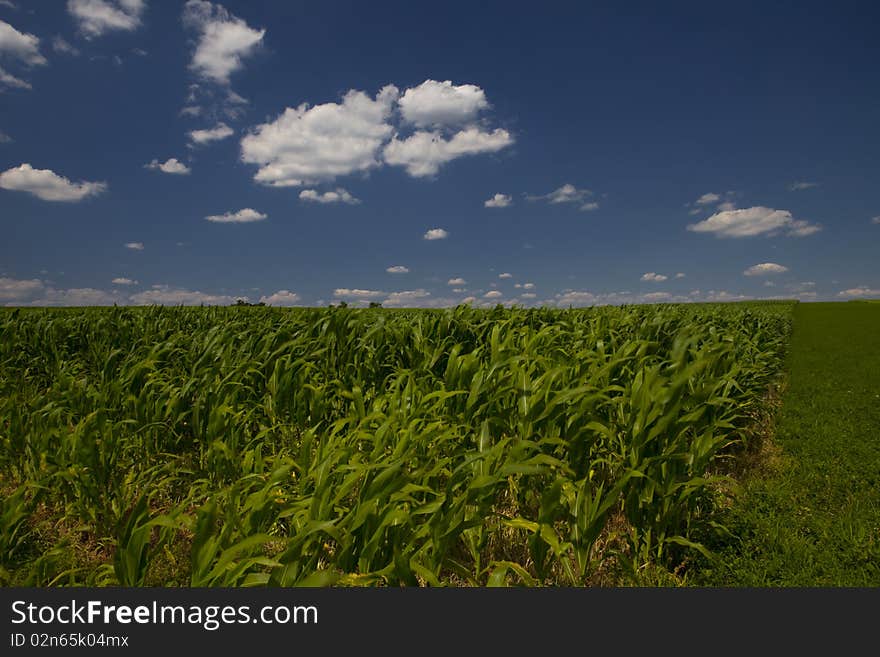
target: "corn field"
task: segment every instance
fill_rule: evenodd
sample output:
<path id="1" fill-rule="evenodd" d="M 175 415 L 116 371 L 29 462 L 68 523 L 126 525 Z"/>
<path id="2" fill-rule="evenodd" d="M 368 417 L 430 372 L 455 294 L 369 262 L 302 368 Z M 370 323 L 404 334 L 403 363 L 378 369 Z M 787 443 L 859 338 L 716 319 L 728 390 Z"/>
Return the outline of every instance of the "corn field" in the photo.
<path id="1" fill-rule="evenodd" d="M 649 564 L 672 567 L 693 555 L 709 554 L 697 539 L 714 521 L 726 479 L 722 465 L 748 440 L 755 415 L 779 371 L 790 326 L 790 304 L 721 304 L 555 309 L 444 310 L 213 308 L 16 309 L 0 313 L 0 583 L 5 585 L 306 586 L 316 585 L 463 586 L 601 584 L 609 571 L 635 574 Z"/>

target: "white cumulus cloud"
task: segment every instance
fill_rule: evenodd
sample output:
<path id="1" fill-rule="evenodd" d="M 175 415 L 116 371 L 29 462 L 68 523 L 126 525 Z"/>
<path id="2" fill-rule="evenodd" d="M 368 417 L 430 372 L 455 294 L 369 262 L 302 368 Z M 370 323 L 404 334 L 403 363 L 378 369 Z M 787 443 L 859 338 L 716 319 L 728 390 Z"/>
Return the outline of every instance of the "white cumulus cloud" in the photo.
<path id="1" fill-rule="evenodd" d="M 251 208 L 244 208 L 236 212 L 228 212 L 221 215 L 211 215 L 204 217 L 208 221 L 218 223 L 248 223 L 260 221 L 266 219 L 268 215 L 259 212 Z"/>
<path id="2" fill-rule="evenodd" d="M 396 274 L 404 274 L 409 273 L 410 270 L 405 266 L 399 265 L 395 265 L 393 266 L 389 266 L 386 270 L 387 273 Z"/>
<path id="3" fill-rule="evenodd" d="M 733 293 L 723 290 L 718 291 L 714 290 L 710 290 L 703 296 L 702 300 L 712 302 L 726 302 L 747 300 L 751 298 L 745 295 Z"/>
<path id="4" fill-rule="evenodd" d="M 171 158 L 162 163 L 161 163 L 156 159 L 145 165 L 145 168 L 153 170 L 158 170 L 164 173 L 179 175 L 185 175 L 190 173 L 191 169 L 175 158 Z"/>
<path id="5" fill-rule="evenodd" d="M 496 290 L 492 290 L 487 292 L 482 296 L 487 299 L 493 299 L 500 298 L 503 296 L 502 292 Z"/>
<path id="6" fill-rule="evenodd" d="M 27 66 L 36 66 L 48 64 L 46 59 L 40 52 L 39 47 L 40 39 L 32 34 L 20 32 L 10 24 L 0 20 L 0 55 L 13 59 Z"/>
<path id="7" fill-rule="evenodd" d="M 508 279 L 513 278 L 512 274 L 508 272 L 504 272 L 504 273 L 499 274 L 498 278 L 503 279 Z"/>
<path id="8" fill-rule="evenodd" d="M 29 90 L 32 89 L 32 85 L 27 81 L 13 75 L 1 67 L 0 68 L 0 85 L 16 89 L 25 89 Z"/>
<path id="9" fill-rule="evenodd" d="M 353 205 L 359 204 L 361 201 L 353 196 L 346 190 L 342 188 L 337 188 L 333 191 L 328 191 L 323 193 L 310 189 L 301 191 L 299 197 L 301 200 L 326 204 L 343 203 Z"/>
<path id="10" fill-rule="evenodd" d="M 595 305 L 598 300 L 597 296 L 587 291 L 567 290 L 555 295 L 555 300 L 558 306 L 562 307 L 569 306 L 576 306 Z"/>
<path id="11" fill-rule="evenodd" d="M 231 305 L 241 298 L 225 295 L 217 295 L 163 285 L 158 285 L 149 290 L 131 295 L 130 300 L 136 305 L 182 305 L 186 306 L 207 305 Z"/>
<path id="12" fill-rule="evenodd" d="M 131 250 L 135 250 L 140 251 L 144 250 L 144 244 L 141 242 L 129 242 L 124 244 L 124 247 Z"/>
<path id="13" fill-rule="evenodd" d="M 484 207 L 491 208 L 504 208 L 510 206 L 512 203 L 512 196 L 500 193 L 496 193 L 492 198 L 485 201 L 484 203 Z"/>
<path id="14" fill-rule="evenodd" d="M 112 284 L 117 285 L 130 286 L 138 284 L 139 281 L 124 277 L 118 277 L 111 280 Z"/>
<path id="15" fill-rule="evenodd" d="M 39 50 L 40 39 L 32 34 L 20 32 L 10 24 L 0 20 L 0 59 L 7 60 L 26 67 L 40 66 L 49 63 Z M 16 89 L 32 89 L 31 83 L 0 67 L 0 90 L 4 87 Z"/>
<path id="16" fill-rule="evenodd" d="M 661 291 L 642 294 L 634 294 L 628 290 L 598 294 L 587 291 L 569 289 L 555 295 L 554 299 L 546 302 L 560 307 L 577 306 L 600 306 L 609 305 L 667 303 L 697 301 L 702 294 L 699 290 L 695 290 L 689 295 L 674 295 L 669 292 Z"/>
<path id="17" fill-rule="evenodd" d="M 251 28 L 241 19 L 231 14 L 222 6 L 202 0 L 190 0 L 184 5 L 183 16 L 184 25 L 198 33 L 198 42 L 189 67 L 198 75 L 220 84 L 228 84 L 230 75 L 243 67 L 243 59 L 251 55 L 262 41 L 267 30 Z"/>
<path id="18" fill-rule="evenodd" d="M 735 210 L 736 206 L 732 199 L 737 194 L 733 190 L 722 193 L 709 192 L 702 195 L 692 203 L 684 204 L 687 206 L 693 206 L 689 213 L 691 215 L 697 215 L 703 213 L 709 205 L 716 205 L 716 212 Z"/>
<path id="19" fill-rule="evenodd" d="M 859 286 L 857 287 L 848 289 L 838 292 L 838 296 L 843 297 L 855 298 L 872 297 L 880 297 L 880 289 L 873 289 L 866 286 Z"/>
<path id="20" fill-rule="evenodd" d="M 584 197 L 592 194 L 591 190 L 576 188 L 574 185 L 566 184 L 561 187 L 546 195 L 547 200 L 553 204 L 578 202 L 584 199 Z"/>
<path id="21" fill-rule="evenodd" d="M 433 176 L 445 164 L 460 157 L 498 151 L 513 143 L 514 139 L 507 130 L 486 128 L 483 120 L 477 121 L 477 113 L 489 107 L 482 90 L 474 85 L 454 85 L 450 82 L 428 80 L 419 86 L 407 89 L 403 93 L 393 84 L 386 85 L 373 97 L 362 91 L 351 89 L 337 102 L 289 107 L 273 120 L 255 127 L 241 141 L 241 161 L 259 166 L 254 178 L 257 182 L 272 186 L 302 186 L 328 182 L 342 176 L 365 172 L 384 165 L 401 166 L 413 177 Z"/>
<path id="22" fill-rule="evenodd" d="M 30 164 L 24 163 L 17 167 L 11 168 L 0 174 L 0 188 L 16 191 L 23 191 L 31 194 L 42 200 L 57 202 L 78 202 L 90 196 L 95 196 L 107 190 L 107 184 L 103 182 L 80 182 L 76 183 L 47 169 L 35 169 Z"/>
<path id="23" fill-rule="evenodd" d="M 567 203 L 576 203 L 584 201 L 584 199 L 592 195 L 592 190 L 578 188 L 570 183 L 567 183 L 553 191 L 543 195 L 527 195 L 527 199 L 531 201 L 545 200 L 552 204 Z"/>
<path id="24" fill-rule="evenodd" d="M 782 265 L 767 262 L 769 263 L 762 263 L 754 265 L 746 269 L 743 273 L 746 276 L 757 276 L 782 273 L 788 271 L 788 268 Z"/>
<path id="25" fill-rule="evenodd" d="M 38 279 L 16 279 L 5 277 L 0 277 L 0 301 L 11 301 L 28 299 L 40 294 L 44 288 L 43 282 Z"/>
<path id="26" fill-rule="evenodd" d="M 480 111 L 487 109 L 489 105 L 484 92 L 480 87 L 471 84 L 453 85 L 451 81 L 440 82 L 430 79 L 417 86 L 406 90 L 399 102 L 402 116 L 405 121 L 420 127 L 466 124 L 475 120 Z"/>
<path id="27" fill-rule="evenodd" d="M 383 151 L 384 159 L 387 164 L 404 167 L 409 175 L 416 177 L 434 176 L 444 164 L 464 156 L 496 152 L 512 144 L 514 140 L 509 131 L 499 128 L 491 130 L 481 128 L 477 123 L 479 112 L 490 108 L 484 92 L 479 86 L 471 84 L 455 85 L 450 81 L 426 80 L 422 85 L 405 90 L 398 102 L 403 123 L 417 127 L 417 131 L 405 137 L 395 134 Z"/>
<path id="28" fill-rule="evenodd" d="M 595 201 L 587 201 L 586 199 L 592 196 L 593 192 L 589 189 L 579 188 L 569 183 L 567 183 L 547 194 L 541 195 L 526 195 L 526 199 L 530 201 L 537 201 L 544 200 L 551 204 L 574 203 L 579 204 L 579 210 L 584 211 L 592 211 L 599 208 L 599 203 Z"/>
<path id="29" fill-rule="evenodd" d="M 65 306 L 70 307 L 93 306 L 107 306 L 117 303 L 124 303 L 124 299 L 120 295 L 93 288 L 81 288 L 57 289 L 48 287 L 40 297 L 25 304 L 32 306 Z"/>
<path id="30" fill-rule="evenodd" d="M 258 126 L 241 140 L 242 161 L 260 166 L 254 177 L 255 181 L 269 186 L 298 186 L 323 182 L 357 172 L 365 172 L 380 165 L 378 154 L 383 142 L 392 134 L 392 127 L 387 122 L 399 92 L 393 85 L 387 85 L 372 99 L 364 92 L 352 90 L 345 95 L 341 103 L 327 103 L 310 107 L 306 102 L 295 108 L 289 107 L 273 121 Z"/>
<path id="31" fill-rule="evenodd" d="M 789 211 L 783 210 L 778 210 L 761 206 L 756 206 L 749 208 L 717 212 L 705 220 L 697 223 L 688 225 L 687 229 L 694 232 L 711 233 L 719 237 L 739 238 L 760 235 L 774 235 L 782 233 L 789 236 L 803 237 L 818 232 L 822 227 L 818 224 L 813 224 L 803 220 L 794 219 Z"/>
<path id="32" fill-rule="evenodd" d="M 408 290 L 390 293 L 382 302 L 382 306 L 395 307 L 410 307 L 430 305 L 434 305 L 435 301 L 429 302 L 424 301 L 431 296 L 430 292 L 423 289 Z"/>
<path id="33" fill-rule="evenodd" d="M 423 239 L 431 241 L 434 240 L 438 240 L 447 238 L 449 234 L 445 229 L 439 228 L 435 228 L 429 230 L 424 234 Z"/>
<path id="34" fill-rule="evenodd" d="M 9 278 L 0 278 L 0 302 L 4 302 L 8 306 L 94 306 L 111 305 L 115 303 L 124 303 L 124 298 L 118 294 L 92 288 L 57 289 L 38 279 L 20 280 Z"/>
<path id="35" fill-rule="evenodd" d="M 696 205 L 705 205 L 712 204 L 717 202 L 721 199 L 720 195 L 715 193 L 710 192 L 704 194 L 698 198 L 695 202 Z"/>
<path id="36" fill-rule="evenodd" d="M 347 299 L 365 300 L 366 299 L 375 299 L 380 297 L 384 297 L 388 294 L 384 291 L 353 288 L 338 288 L 334 290 L 334 297 L 338 298 Z"/>
<path id="37" fill-rule="evenodd" d="M 141 18 L 146 6 L 145 0 L 68 0 L 67 9 L 77 23 L 82 34 L 88 39 L 100 36 L 111 31 L 133 31 L 141 25 Z"/>
<path id="38" fill-rule="evenodd" d="M 224 139 L 234 134 L 234 131 L 229 126 L 220 121 L 214 128 L 188 131 L 188 135 L 192 143 L 199 145 L 203 145 L 215 141 Z"/>
<path id="39" fill-rule="evenodd" d="M 0 68 L 0 84 L 10 88 L 27 89 L 31 89 L 32 85 L 28 82 L 13 75 L 1 67 Z"/>
<path id="40" fill-rule="evenodd" d="M 299 294 L 286 290 L 280 290 L 269 296 L 261 296 L 260 302 L 273 306 L 293 306 L 298 305 L 301 300 Z"/>
<path id="41" fill-rule="evenodd" d="M 455 277 L 448 280 L 446 285 L 453 286 L 463 286 L 467 284 L 467 281 L 463 278 L 459 277 Z"/>
<path id="42" fill-rule="evenodd" d="M 388 164 L 405 167 L 408 174 L 414 177 L 422 177 L 435 175 L 443 164 L 464 156 L 496 152 L 514 143 L 513 138 L 507 130 L 499 128 L 489 132 L 472 125 L 447 138 L 438 131 L 418 131 L 401 141 L 395 136 L 384 148 L 384 159 Z"/>
<path id="43" fill-rule="evenodd" d="M 649 272 L 642 275 L 640 280 L 644 281 L 659 282 L 665 281 L 669 278 L 666 275 L 658 274 L 654 272 Z"/>

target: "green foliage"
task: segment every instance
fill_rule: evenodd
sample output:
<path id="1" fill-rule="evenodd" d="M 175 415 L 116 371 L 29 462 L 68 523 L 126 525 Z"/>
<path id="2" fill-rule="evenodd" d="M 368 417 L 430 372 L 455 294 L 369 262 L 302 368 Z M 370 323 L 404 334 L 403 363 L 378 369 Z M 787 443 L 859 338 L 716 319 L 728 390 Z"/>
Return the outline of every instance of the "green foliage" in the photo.
<path id="1" fill-rule="evenodd" d="M 860 303 L 800 303 L 794 311 L 794 327 L 787 363 L 788 383 L 776 421 L 774 444 L 783 451 L 769 454 L 762 470 L 745 482 L 743 495 L 722 519 L 734 532 L 713 546 L 720 557 L 700 570 L 698 582 L 716 586 L 880 586 L 880 412 L 880 305 Z"/>
<path id="2" fill-rule="evenodd" d="M 155 576 L 199 586 L 292 585 L 580 585 L 598 581 L 612 564 L 636 574 L 648 564 L 675 566 L 685 555 L 706 550 L 693 538 L 715 518 L 716 459 L 747 439 L 750 417 L 781 364 L 790 322 L 790 304 L 614 307 L 577 310 L 456 308 L 448 311 L 356 310 L 341 305 L 325 309 L 277 309 L 268 307 L 21 310 L 0 314 L 0 467 L 2 481 L 34 490 L 56 526 L 77 527 L 68 537 L 91 541 L 105 557 L 73 567 L 51 556 L 58 543 L 44 536 L 33 551 L 16 549 L 28 532 L 7 501 L 2 510 L 4 563 L 17 582 L 156 584 Z"/>
<path id="3" fill-rule="evenodd" d="M 27 522 L 30 508 L 26 496 L 27 488 L 22 486 L 0 502 L 0 568 L 13 563 L 16 556 L 26 541 L 27 535 Z"/>

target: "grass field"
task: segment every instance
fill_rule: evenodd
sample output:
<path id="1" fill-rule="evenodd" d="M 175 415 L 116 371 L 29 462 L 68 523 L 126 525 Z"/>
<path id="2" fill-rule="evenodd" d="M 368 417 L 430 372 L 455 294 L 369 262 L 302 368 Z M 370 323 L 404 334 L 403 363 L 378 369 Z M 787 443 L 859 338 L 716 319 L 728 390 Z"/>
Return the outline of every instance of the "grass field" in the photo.
<path id="1" fill-rule="evenodd" d="M 520 309 L 421 311 L 332 309 L 202 308 L 21 309 L 0 313 L 0 488 L 0 577 L 5 585 L 309 585 L 313 584 L 438 585 L 677 583 L 686 581 L 686 565 L 706 550 L 696 539 L 709 535 L 728 500 L 730 457 L 744 451 L 766 413 L 766 392 L 781 370 L 793 304 L 754 304 L 611 307 L 578 310 Z"/>
<path id="2" fill-rule="evenodd" d="M 558 585 L 879 586 L 880 569 L 880 303 L 764 303 L 546 310 L 448 310 L 205 308 L 20 309 L 0 313 L 0 585 L 36 585 Z"/>
<path id="3" fill-rule="evenodd" d="M 794 327 L 787 361 L 788 383 L 775 427 L 775 436 L 760 468 L 746 481 L 743 496 L 724 520 L 738 539 L 719 545 L 717 565 L 699 578 L 700 583 L 739 586 L 880 586 L 880 303 L 801 303 L 794 309 Z"/>

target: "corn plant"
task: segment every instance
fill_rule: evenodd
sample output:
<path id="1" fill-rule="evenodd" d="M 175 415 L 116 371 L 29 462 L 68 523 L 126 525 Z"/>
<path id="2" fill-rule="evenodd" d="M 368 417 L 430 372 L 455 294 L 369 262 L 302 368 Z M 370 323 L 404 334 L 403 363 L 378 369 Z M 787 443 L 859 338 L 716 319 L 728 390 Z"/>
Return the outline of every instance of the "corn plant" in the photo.
<path id="1" fill-rule="evenodd" d="M 11 582 L 32 584 L 148 584 L 158 562 L 175 567 L 174 580 L 199 586 L 306 585 L 583 585 L 615 563 L 636 572 L 647 563 L 673 567 L 689 552 L 705 550 L 696 537 L 714 522 L 720 464 L 749 439 L 751 419 L 780 368 L 790 325 L 790 304 L 710 304 L 574 309 L 474 309 L 464 306 L 447 310 L 204 308 L 17 309 L 0 314 L 0 484 L 11 492 L 0 510 L 0 551 Z"/>

